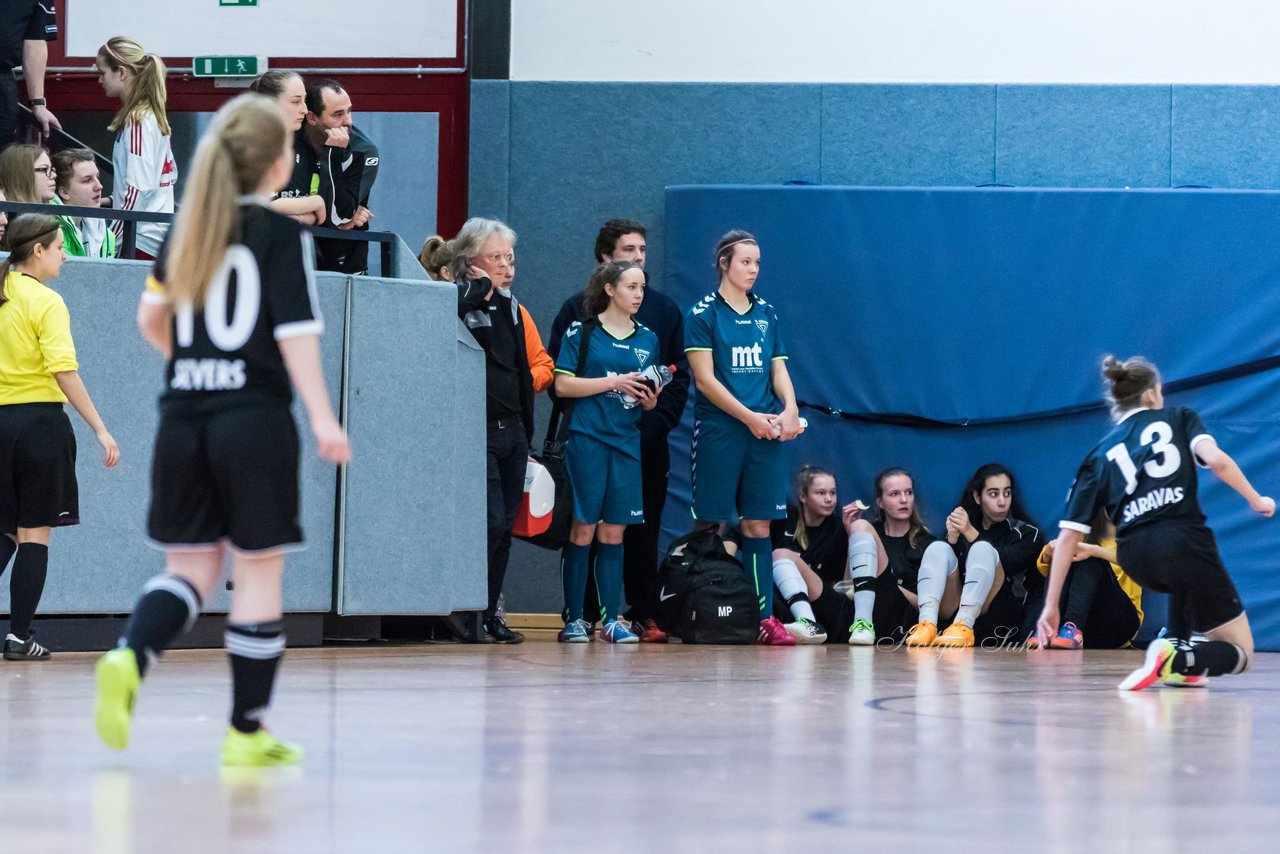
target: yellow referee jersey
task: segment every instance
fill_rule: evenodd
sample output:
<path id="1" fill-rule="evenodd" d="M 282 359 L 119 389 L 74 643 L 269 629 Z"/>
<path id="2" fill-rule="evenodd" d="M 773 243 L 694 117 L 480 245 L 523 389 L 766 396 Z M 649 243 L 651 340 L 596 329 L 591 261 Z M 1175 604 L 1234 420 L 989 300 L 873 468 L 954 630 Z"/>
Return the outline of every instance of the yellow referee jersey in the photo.
<path id="1" fill-rule="evenodd" d="M 11 270 L 5 281 L 6 302 L 0 306 L 0 405 L 49 402 L 66 403 L 67 399 L 56 382 L 53 374 L 78 370 L 68 311 L 61 296 L 29 275 Z"/>

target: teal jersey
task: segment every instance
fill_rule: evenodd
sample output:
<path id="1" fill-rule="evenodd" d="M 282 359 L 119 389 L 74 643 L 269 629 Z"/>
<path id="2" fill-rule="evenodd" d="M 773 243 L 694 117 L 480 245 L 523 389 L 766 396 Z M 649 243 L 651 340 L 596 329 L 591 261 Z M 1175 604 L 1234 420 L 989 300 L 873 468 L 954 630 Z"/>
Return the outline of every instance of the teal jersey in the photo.
<path id="1" fill-rule="evenodd" d="M 659 353 L 659 342 L 656 334 L 637 322 L 630 334 L 619 339 L 600 325 L 590 335 L 587 357 L 581 375 L 576 374 L 584 328 L 580 322 L 575 322 L 566 330 L 555 367 L 557 373 L 584 378 L 604 378 L 642 371 L 655 364 Z M 568 432 L 585 434 L 610 447 L 638 460 L 640 456 L 640 424 L 641 409 L 638 403 L 627 404 L 623 393 L 610 391 L 576 399 Z"/>
<path id="2" fill-rule="evenodd" d="M 772 306 L 752 293 L 748 293 L 749 309 L 741 315 L 731 307 L 718 292 L 713 292 L 692 307 L 686 315 L 684 333 L 686 352 L 708 351 L 712 353 L 715 377 L 740 402 L 753 412 L 780 414 L 782 406 L 772 387 L 772 365 L 775 360 L 787 358 L 778 327 L 777 315 Z M 699 393 L 695 406 L 695 415 L 698 419 L 725 413 Z"/>

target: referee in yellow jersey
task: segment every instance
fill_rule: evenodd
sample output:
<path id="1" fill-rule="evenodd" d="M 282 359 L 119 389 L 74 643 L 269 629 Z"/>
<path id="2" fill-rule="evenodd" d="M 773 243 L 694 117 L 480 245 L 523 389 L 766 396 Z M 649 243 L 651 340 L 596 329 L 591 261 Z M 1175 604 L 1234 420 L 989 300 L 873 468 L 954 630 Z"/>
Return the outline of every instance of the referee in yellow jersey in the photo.
<path id="1" fill-rule="evenodd" d="M 76 441 L 63 405 L 69 402 L 94 432 L 105 452 L 104 465 L 114 467 L 120 458 L 116 442 L 107 431 L 80 377 L 67 309 L 61 296 L 43 284 L 58 276 L 65 258 L 60 223 L 53 215 L 31 214 L 16 216 L 7 229 L 11 255 L 0 264 L 0 534 L 0 573 L 17 552 L 10 581 L 11 607 L 10 629 L 4 642 L 3 659 L 16 661 L 48 659 L 50 651 L 35 641 L 31 626 L 46 580 L 50 529 L 79 523 L 78 491 L 75 473 Z"/>

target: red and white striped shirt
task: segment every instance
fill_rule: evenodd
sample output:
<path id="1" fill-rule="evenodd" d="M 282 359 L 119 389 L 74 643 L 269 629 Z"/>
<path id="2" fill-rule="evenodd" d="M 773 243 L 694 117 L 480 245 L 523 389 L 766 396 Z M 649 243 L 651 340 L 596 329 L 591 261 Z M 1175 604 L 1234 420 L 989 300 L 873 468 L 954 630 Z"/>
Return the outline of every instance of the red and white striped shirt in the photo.
<path id="1" fill-rule="evenodd" d="M 114 183 L 112 202 L 115 209 L 163 213 L 174 213 L 174 189 L 178 173 L 170 145 L 170 137 L 161 133 L 157 120 L 151 113 L 134 115 L 118 133 L 113 149 Z M 137 230 L 137 249 L 152 256 L 157 255 L 168 225 L 157 223 L 139 223 Z"/>

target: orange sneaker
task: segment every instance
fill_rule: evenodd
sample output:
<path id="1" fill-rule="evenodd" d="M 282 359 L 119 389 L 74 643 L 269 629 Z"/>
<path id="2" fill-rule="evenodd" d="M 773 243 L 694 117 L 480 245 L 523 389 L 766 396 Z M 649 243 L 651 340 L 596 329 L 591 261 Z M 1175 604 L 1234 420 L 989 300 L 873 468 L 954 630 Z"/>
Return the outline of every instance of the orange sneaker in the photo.
<path id="1" fill-rule="evenodd" d="M 962 648 L 973 647 L 975 642 L 973 630 L 969 627 L 957 622 L 955 622 L 934 640 L 933 646 Z"/>
<path id="2" fill-rule="evenodd" d="M 935 623 L 925 621 L 915 624 L 909 631 L 904 642 L 907 647 L 925 647 L 933 645 L 938 633 Z"/>
<path id="3" fill-rule="evenodd" d="M 655 620 L 650 618 L 634 622 L 633 625 L 633 631 L 638 629 L 641 643 L 667 643 L 669 638 L 667 634 L 658 626 Z"/>

